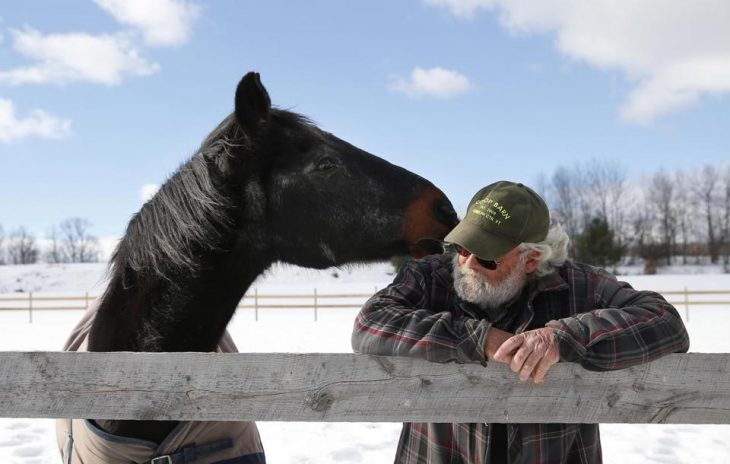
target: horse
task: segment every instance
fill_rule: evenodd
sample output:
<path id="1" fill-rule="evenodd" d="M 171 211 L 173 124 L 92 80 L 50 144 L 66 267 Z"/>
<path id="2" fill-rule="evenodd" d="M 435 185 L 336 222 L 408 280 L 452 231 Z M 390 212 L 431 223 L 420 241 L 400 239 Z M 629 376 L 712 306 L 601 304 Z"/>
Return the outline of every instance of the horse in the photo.
<path id="1" fill-rule="evenodd" d="M 458 221 L 454 208 L 442 191 L 424 178 L 354 146 L 317 126 L 305 116 L 273 106 L 258 73 L 248 72 L 236 88 L 234 110 L 205 139 L 196 153 L 163 184 L 155 195 L 132 218 L 111 259 L 109 283 L 102 296 L 88 336 L 88 351 L 181 352 L 214 352 L 244 293 L 258 276 L 278 262 L 320 269 L 349 263 L 370 262 L 407 254 L 417 257 L 437 252 L 435 245 Z M 178 422 L 157 421 L 97 420 L 95 424 L 106 433 L 161 443 Z"/>

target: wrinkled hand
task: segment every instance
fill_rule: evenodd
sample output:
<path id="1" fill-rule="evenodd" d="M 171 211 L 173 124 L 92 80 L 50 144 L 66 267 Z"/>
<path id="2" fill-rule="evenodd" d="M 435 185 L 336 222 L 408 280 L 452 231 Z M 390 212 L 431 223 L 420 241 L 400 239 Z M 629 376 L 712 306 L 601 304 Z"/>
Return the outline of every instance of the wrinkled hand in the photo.
<path id="1" fill-rule="evenodd" d="M 518 372 L 520 380 L 524 381 L 533 376 L 534 383 L 542 383 L 550 368 L 559 361 L 559 349 L 557 339 L 552 329 L 547 327 L 528 331 L 514 336 L 502 343 L 494 355 L 494 360 L 502 363 L 509 364 L 513 372 Z"/>

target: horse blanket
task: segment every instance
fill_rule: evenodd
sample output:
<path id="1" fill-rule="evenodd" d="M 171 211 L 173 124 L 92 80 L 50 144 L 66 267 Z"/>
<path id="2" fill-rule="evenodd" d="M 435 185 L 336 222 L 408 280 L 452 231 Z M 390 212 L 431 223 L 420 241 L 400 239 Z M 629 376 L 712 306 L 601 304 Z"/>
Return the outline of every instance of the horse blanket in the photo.
<path id="1" fill-rule="evenodd" d="M 189 421 L 180 423 L 160 444 L 145 440 L 111 435 L 102 430 L 92 421 L 84 419 L 61 419 L 56 422 L 57 440 L 64 464 L 212 464 L 265 464 L 265 457 L 258 430 L 254 422 Z M 88 334 L 96 314 L 97 304 L 92 304 L 63 347 L 65 351 L 86 351 Z M 218 345 L 218 352 L 239 352 L 227 330 Z"/>

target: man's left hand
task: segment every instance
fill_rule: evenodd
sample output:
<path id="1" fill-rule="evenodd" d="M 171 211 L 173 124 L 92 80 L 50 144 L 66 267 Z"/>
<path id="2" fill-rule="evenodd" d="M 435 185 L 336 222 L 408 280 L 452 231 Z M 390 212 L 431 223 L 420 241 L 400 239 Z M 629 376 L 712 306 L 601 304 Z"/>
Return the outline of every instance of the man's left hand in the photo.
<path id="1" fill-rule="evenodd" d="M 510 365 L 512 372 L 519 372 L 520 381 L 524 381 L 533 376 L 534 383 L 542 383 L 550 368 L 559 361 L 559 349 L 557 339 L 552 328 L 545 327 L 521 333 L 510 338 L 501 345 L 494 355 L 494 360 Z"/>

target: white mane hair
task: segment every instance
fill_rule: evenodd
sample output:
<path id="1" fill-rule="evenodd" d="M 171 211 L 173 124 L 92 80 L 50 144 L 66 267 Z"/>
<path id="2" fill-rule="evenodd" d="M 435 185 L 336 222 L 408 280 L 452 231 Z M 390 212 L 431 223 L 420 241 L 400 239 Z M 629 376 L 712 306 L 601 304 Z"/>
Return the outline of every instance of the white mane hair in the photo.
<path id="1" fill-rule="evenodd" d="M 539 263 L 535 273 L 538 277 L 550 274 L 556 268 L 561 266 L 568 258 L 568 249 L 569 237 L 560 224 L 554 224 L 550 227 L 546 239 L 538 243 L 529 243 L 525 242 L 520 245 L 520 252 L 525 253 L 536 250 L 539 254 L 538 259 Z"/>

